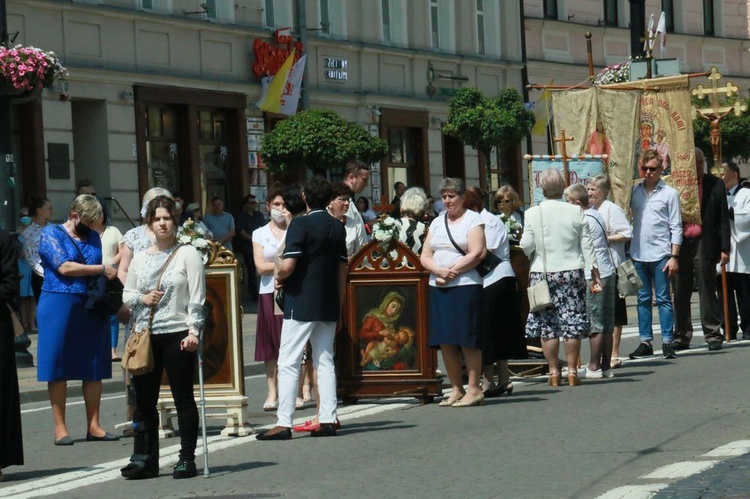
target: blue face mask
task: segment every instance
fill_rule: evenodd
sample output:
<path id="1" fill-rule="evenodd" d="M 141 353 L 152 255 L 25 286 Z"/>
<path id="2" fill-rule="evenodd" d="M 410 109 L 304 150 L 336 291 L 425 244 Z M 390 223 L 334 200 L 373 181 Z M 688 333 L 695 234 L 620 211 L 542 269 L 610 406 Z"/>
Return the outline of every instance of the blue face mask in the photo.
<path id="1" fill-rule="evenodd" d="M 20 226 L 21 225 L 27 225 L 31 224 L 32 220 L 31 217 L 28 216 L 24 216 L 19 219 Z"/>

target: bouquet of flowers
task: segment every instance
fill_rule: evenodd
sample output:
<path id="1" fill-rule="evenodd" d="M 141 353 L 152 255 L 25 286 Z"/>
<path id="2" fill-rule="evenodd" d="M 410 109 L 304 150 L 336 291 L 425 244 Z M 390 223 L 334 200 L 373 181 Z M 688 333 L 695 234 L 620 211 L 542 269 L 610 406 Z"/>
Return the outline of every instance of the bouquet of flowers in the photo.
<path id="1" fill-rule="evenodd" d="M 522 236 L 523 231 L 522 227 L 512 215 L 499 214 L 501 215 L 498 215 L 500 219 L 504 224 L 508 233 L 509 240 L 513 242 L 518 243 Z"/>
<path id="2" fill-rule="evenodd" d="M 385 249 L 390 245 L 393 240 L 398 240 L 399 230 L 400 232 L 400 226 L 396 219 L 389 216 L 382 216 L 373 224 L 372 237 L 381 247 Z"/>
<path id="3" fill-rule="evenodd" d="M 38 88 L 51 86 L 55 79 L 67 76 L 67 70 L 61 63 L 59 58 L 52 51 L 46 52 L 37 48 L 18 45 L 12 48 L 0 46 L 0 76 L 17 89 L 28 91 Z"/>
<path id="4" fill-rule="evenodd" d="M 629 81 L 630 75 L 630 61 L 627 62 L 606 67 L 600 71 L 598 75 L 594 79 L 593 84 L 596 86 L 605 85 Z"/>
<path id="5" fill-rule="evenodd" d="M 210 247 L 206 238 L 206 231 L 200 224 L 196 224 L 192 218 L 188 218 L 178 230 L 177 235 L 177 241 L 182 244 L 189 244 L 198 250 L 201 255 L 204 265 L 208 260 Z"/>

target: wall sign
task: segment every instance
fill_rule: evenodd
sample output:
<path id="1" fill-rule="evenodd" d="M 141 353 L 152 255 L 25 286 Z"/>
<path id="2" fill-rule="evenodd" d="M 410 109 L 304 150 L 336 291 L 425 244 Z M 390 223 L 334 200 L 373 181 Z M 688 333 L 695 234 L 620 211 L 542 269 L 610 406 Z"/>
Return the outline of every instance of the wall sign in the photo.
<path id="1" fill-rule="evenodd" d="M 348 60 L 336 58 L 326 57 L 325 60 L 325 76 L 327 80 L 342 81 L 348 81 Z"/>

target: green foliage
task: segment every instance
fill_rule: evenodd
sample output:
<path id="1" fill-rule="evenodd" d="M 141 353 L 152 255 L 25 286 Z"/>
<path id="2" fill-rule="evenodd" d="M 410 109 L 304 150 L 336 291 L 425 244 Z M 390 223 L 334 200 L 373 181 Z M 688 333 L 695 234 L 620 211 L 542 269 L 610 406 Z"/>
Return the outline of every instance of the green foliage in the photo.
<path id="1" fill-rule="evenodd" d="M 748 105 L 748 111 L 738 117 L 731 113 L 720 120 L 722 152 L 722 157 L 725 161 L 736 158 L 746 161 L 750 158 L 750 119 L 750 97 L 743 101 Z M 710 122 L 697 116 L 693 121 L 695 146 L 701 149 L 709 160 L 713 155 L 710 139 Z M 698 109 L 709 107 L 710 103 L 709 99 L 699 99 L 692 97 L 692 103 Z M 732 106 L 737 99 L 724 99 L 720 102 L 722 106 Z"/>
<path id="2" fill-rule="evenodd" d="M 516 147 L 526 135 L 528 135 L 535 122 L 535 118 L 532 112 L 526 110 L 521 96 L 515 88 L 509 87 L 503 88 L 495 98 L 487 98 L 477 87 L 467 87 L 458 90 L 450 100 L 449 107 L 448 121 L 443 130 L 445 134 L 458 138 L 482 153 L 488 159 L 493 146 L 503 150 Z"/>
<path id="3" fill-rule="evenodd" d="M 366 163 L 376 162 L 387 153 L 387 142 L 372 136 L 361 126 L 349 124 L 338 114 L 329 110 L 311 109 L 299 113 L 279 122 L 272 131 L 265 135 L 261 144 L 260 152 L 271 174 L 283 174 L 306 168 L 317 169 L 329 169 L 343 166 L 352 159 L 358 159 Z"/>

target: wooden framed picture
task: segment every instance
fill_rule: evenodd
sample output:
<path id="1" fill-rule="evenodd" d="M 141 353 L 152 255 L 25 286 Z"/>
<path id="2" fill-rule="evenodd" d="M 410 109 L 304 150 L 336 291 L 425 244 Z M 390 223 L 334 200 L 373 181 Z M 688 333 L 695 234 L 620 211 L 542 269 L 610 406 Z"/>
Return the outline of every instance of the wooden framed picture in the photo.
<path id="1" fill-rule="evenodd" d="M 422 267 L 417 255 L 399 241 L 382 246 L 372 241 L 350 260 L 347 282 L 342 334 L 337 335 L 338 388 L 345 402 L 360 398 L 414 396 L 427 404 L 440 394 L 440 382 L 435 378 L 436 351 L 428 347 L 428 274 Z"/>

